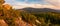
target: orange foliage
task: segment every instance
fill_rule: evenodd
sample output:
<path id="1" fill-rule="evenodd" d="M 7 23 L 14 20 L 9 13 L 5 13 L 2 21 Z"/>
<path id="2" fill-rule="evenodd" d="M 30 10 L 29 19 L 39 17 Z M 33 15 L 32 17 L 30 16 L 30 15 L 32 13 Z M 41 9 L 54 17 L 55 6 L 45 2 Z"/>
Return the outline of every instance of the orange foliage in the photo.
<path id="1" fill-rule="evenodd" d="M 11 9 L 11 6 L 9 4 L 5 4 L 4 6 L 3 4 L 4 9 L 8 9 L 7 10 Z"/>

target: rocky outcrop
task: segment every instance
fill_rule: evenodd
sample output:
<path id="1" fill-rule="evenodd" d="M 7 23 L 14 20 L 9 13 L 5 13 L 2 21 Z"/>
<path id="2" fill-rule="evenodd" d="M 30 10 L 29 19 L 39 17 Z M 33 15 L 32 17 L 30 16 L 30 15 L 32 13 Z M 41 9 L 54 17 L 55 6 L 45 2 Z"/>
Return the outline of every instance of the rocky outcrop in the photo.
<path id="1" fill-rule="evenodd" d="M 20 18 L 19 18 L 15 20 L 15 26 L 32 26 L 32 25 L 24 21 Z"/>
<path id="2" fill-rule="evenodd" d="M 8 26 L 6 22 L 4 20 L 0 19 L 0 26 Z"/>

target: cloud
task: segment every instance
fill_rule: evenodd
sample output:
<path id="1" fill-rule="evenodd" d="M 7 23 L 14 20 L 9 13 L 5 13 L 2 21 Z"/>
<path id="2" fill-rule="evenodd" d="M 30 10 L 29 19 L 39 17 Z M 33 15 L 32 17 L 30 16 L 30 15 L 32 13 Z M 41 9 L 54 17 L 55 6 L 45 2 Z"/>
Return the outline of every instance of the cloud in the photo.
<path id="1" fill-rule="evenodd" d="M 47 8 L 58 9 L 59 11 L 60 7 L 55 6 L 50 4 L 30 4 L 18 2 L 17 2 L 13 4 L 13 8 L 18 9 L 24 8 L 27 7 L 39 8 Z"/>
<path id="2" fill-rule="evenodd" d="M 33 4 L 35 3 L 30 4 L 23 2 L 19 2 L 15 0 L 6 0 L 6 4 L 7 3 L 13 6 L 13 8 L 18 9 L 25 8 L 23 7 L 28 7 L 39 8 L 47 8 L 58 9 L 59 11 L 60 7 L 60 0 L 42 0 L 44 1 L 49 4 Z"/>
<path id="3" fill-rule="evenodd" d="M 58 7 L 48 4 L 48 5 L 36 4 L 29 4 L 23 3 L 25 4 L 21 3 L 16 3 L 18 4 L 12 6 L 15 8 L 19 8 L 18 9 L 22 8 L 27 7 L 39 8 L 49 8 L 56 9 L 60 9 Z"/>
<path id="4" fill-rule="evenodd" d="M 44 0 L 49 3 L 50 3 L 50 4 L 55 6 L 60 7 L 60 0 Z"/>

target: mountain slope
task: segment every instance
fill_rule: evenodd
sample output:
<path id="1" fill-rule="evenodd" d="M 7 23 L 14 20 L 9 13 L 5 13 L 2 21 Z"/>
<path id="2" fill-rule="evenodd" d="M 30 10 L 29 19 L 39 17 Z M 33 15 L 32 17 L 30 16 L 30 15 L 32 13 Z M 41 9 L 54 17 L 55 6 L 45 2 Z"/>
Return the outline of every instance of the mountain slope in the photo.
<path id="1" fill-rule="evenodd" d="M 34 13 L 39 12 L 56 12 L 60 13 L 60 10 L 56 10 L 48 8 L 33 8 L 27 7 L 29 8 L 23 8 L 22 10 L 29 12 L 36 12 Z"/>

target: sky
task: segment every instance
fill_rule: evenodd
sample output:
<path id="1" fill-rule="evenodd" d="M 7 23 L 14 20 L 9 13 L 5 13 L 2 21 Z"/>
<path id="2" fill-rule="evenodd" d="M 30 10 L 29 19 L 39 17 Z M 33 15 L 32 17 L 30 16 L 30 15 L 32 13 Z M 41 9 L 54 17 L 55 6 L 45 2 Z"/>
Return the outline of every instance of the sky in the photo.
<path id="1" fill-rule="evenodd" d="M 10 4 L 10 5 L 14 7 L 12 8 L 19 9 L 27 7 L 39 8 L 50 8 L 59 10 L 60 8 L 60 0 L 5 0 L 5 4 Z"/>

